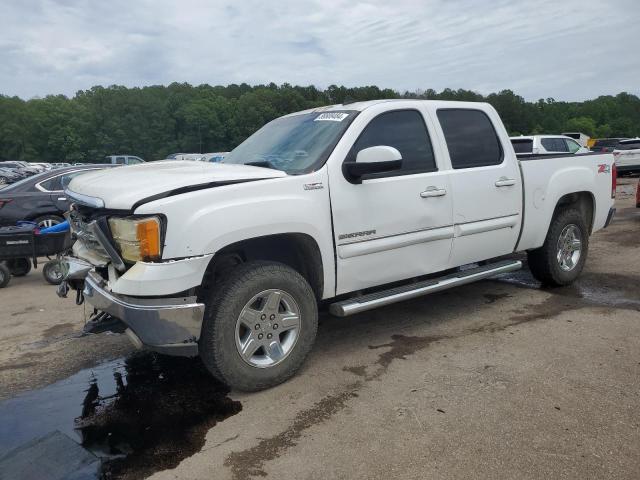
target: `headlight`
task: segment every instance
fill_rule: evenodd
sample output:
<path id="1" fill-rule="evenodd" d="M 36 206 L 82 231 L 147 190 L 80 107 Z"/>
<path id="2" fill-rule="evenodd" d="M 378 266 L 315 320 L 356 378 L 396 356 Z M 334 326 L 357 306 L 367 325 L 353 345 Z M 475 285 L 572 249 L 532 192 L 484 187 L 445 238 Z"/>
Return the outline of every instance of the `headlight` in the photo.
<path id="1" fill-rule="evenodd" d="M 141 218 L 129 217 L 112 217 L 108 220 L 112 236 L 120 250 L 123 259 L 133 262 L 140 261 L 151 261 L 160 259 L 161 251 L 161 222 L 159 218 L 154 216 Z"/>

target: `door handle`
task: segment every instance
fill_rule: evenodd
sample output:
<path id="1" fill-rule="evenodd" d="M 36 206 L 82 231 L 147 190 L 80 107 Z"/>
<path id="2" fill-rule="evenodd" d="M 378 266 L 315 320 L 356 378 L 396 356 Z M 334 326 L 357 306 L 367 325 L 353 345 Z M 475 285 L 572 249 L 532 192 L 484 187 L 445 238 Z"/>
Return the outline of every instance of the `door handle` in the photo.
<path id="1" fill-rule="evenodd" d="M 515 179 L 511 179 L 503 176 L 504 177 L 500 177 L 495 183 L 495 186 L 498 187 L 512 186 L 515 185 L 516 181 Z"/>
<path id="2" fill-rule="evenodd" d="M 426 190 L 420 193 L 420 197 L 423 198 L 438 197 L 446 195 L 446 189 L 442 188 L 438 188 L 434 186 L 429 186 Z"/>

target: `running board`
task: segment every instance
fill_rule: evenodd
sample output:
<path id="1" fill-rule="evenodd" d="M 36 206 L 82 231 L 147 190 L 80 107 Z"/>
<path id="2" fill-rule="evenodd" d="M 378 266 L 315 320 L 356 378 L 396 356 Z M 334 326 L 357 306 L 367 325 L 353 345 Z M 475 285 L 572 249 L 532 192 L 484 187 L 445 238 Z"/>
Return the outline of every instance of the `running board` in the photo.
<path id="1" fill-rule="evenodd" d="M 452 274 L 407 285 L 352 298 L 331 304 L 329 308 L 331 314 L 342 317 L 351 315 L 375 308 L 410 299 L 481 280 L 497 274 L 518 270 L 523 266 L 521 261 L 506 260 L 478 267 L 466 269 Z"/>

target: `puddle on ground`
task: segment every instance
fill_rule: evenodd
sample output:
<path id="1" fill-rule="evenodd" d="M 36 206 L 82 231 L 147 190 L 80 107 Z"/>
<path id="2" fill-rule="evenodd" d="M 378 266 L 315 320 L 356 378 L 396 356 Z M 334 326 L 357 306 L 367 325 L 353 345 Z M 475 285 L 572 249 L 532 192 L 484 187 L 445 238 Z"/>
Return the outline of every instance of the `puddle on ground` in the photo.
<path id="1" fill-rule="evenodd" d="M 228 388 L 211 377 L 199 359 L 170 357 L 144 352 L 81 371 L 70 377 L 38 390 L 31 391 L 0 403 L 0 457 L 12 449 L 57 430 L 75 440 L 102 460 L 99 479 L 118 479 L 141 478 L 157 471 L 175 467 L 183 459 L 199 451 L 204 443 L 206 432 L 218 422 L 241 411 L 241 404 L 228 398 Z"/>
<path id="2" fill-rule="evenodd" d="M 640 276 L 590 272 L 583 272 L 573 284 L 565 287 L 549 288 L 541 287 L 541 283 L 534 279 L 528 269 L 524 268 L 518 271 L 500 275 L 490 280 L 513 285 L 523 288 L 541 289 L 549 293 L 575 299 L 582 299 L 585 303 L 602 306 L 640 310 L 640 290 L 638 286 L 640 282 Z"/>

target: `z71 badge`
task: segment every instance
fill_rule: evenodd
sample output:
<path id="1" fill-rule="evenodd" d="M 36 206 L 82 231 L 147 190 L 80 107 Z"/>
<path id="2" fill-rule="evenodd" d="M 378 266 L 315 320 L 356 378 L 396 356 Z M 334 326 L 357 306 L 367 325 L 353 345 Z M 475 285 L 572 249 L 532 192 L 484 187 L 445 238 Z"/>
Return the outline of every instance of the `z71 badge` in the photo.
<path id="1" fill-rule="evenodd" d="M 606 164 L 599 164 L 598 167 L 598 173 L 610 173 L 610 165 Z"/>

